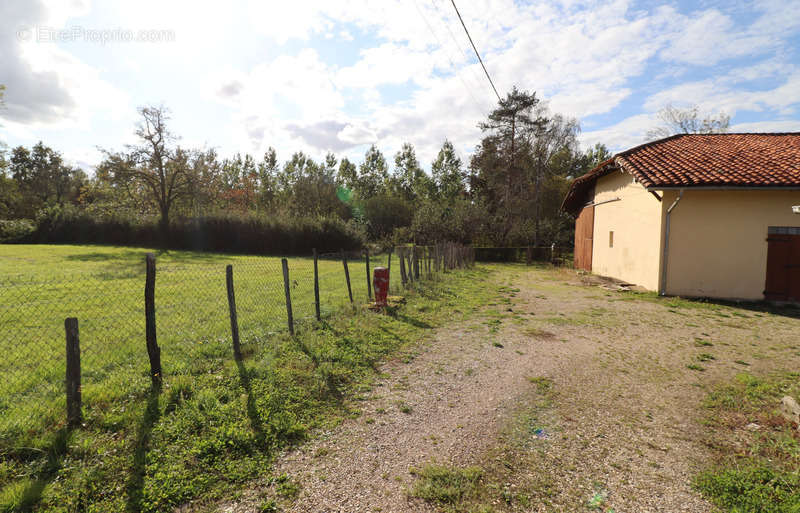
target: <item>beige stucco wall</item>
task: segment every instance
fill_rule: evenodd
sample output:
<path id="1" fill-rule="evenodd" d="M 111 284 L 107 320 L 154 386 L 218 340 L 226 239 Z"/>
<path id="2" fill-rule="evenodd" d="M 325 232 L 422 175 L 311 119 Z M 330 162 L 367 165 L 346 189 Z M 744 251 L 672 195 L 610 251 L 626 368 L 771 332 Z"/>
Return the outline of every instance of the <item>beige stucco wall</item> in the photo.
<path id="1" fill-rule="evenodd" d="M 642 186 L 634 181 L 632 175 L 617 171 L 596 180 L 594 203 L 598 203 L 617 198 L 621 200 L 600 204 L 595 207 L 593 239 L 592 273 L 616 278 L 645 287 L 650 290 L 658 290 L 660 264 L 662 204 Z M 609 247 L 609 234 L 612 230 L 614 234 L 613 247 Z"/>
<path id="2" fill-rule="evenodd" d="M 769 226 L 800 226 L 800 215 L 791 214 L 791 206 L 800 204 L 800 191 L 752 190 L 743 191 L 686 189 L 682 198 L 671 214 L 671 222 L 666 291 L 667 295 L 700 296 L 739 299 L 763 299 L 766 273 L 767 251 L 767 231 Z M 664 211 L 678 195 L 677 191 L 665 191 L 663 206 Z"/>

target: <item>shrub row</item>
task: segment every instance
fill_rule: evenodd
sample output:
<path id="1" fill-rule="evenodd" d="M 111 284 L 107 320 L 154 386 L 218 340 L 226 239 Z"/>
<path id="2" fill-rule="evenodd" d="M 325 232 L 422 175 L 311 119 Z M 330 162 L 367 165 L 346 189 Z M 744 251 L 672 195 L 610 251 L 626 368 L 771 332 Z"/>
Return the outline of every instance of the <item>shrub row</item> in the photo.
<path id="1" fill-rule="evenodd" d="M 7 242 L 81 244 L 107 244 L 218 252 L 264 254 L 309 254 L 314 247 L 322 252 L 357 249 L 363 245 L 363 238 L 354 227 L 336 218 L 280 218 L 270 219 L 266 217 L 222 215 L 194 218 L 179 219 L 171 223 L 168 236 L 164 237 L 156 219 L 150 218 L 138 220 L 119 217 L 98 218 L 79 212 L 51 208 L 41 212 L 36 221 L 35 229 L 26 233 L 21 232 Z"/>
<path id="2" fill-rule="evenodd" d="M 15 219 L 13 220 L 0 220 L 0 243 L 7 242 L 11 242 L 23 239 L 31 235 L 35 230 L 36 226 L 33 221 L 26 219 Z"/>

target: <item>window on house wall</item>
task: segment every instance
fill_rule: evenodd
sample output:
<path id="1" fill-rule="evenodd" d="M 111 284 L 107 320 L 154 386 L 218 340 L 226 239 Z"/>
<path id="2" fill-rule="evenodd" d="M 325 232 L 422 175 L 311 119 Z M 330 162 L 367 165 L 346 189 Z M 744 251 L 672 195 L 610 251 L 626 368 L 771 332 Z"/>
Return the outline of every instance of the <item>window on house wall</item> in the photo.
<path id="1" fill-rule="evenodd" d="M 609 231 L 609 248 L 613 248 L 614 242 L 614 233 L 613 231 Z"/>

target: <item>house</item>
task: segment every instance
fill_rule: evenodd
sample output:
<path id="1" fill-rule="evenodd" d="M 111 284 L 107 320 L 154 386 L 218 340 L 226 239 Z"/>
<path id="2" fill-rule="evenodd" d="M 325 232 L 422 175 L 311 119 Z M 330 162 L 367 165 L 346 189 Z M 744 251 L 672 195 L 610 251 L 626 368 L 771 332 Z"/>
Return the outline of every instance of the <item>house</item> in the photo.
<path id="1" fill-rule="evenodd" d="M 800 133 L 777 133 L 773 134 L 689 134 L 673 136 L 638 146 L 616 155 L 572 182 L 561 208 L 577 217 L 575 232 L 575 266 L 597 274 L 620 279 L 668 295 L 754 300 L 800 301 L 800 216 L 793 212 L 793 206 L 800 205 Z"/>

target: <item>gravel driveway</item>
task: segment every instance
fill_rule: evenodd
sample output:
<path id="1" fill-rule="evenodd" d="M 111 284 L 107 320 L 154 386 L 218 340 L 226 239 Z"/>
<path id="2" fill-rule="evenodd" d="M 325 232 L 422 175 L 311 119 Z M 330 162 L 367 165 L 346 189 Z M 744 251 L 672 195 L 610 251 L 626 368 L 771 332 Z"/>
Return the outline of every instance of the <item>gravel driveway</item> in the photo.
<path id="1" fill-rule="evenodd" d="M 667 299 L 617 290 L 604 282 L 565 270 L 498 265 L 487 286 L 499 288 L 504 301 L 485 307 L 468 322 L 439 329 L 411 358 L 386 363 L 381 378 L 355 405 L 362 414 L 277 459 L 274 474 L 286 473 L 300 487 L 296 498 L 282 503 L 286 511 L 396 512 L 437 511 L 437 506 L 409 496 L 415 479 L 410 469 L 433 462 L 451 466 L 477 465 L 501 482 L 496 494 L 481 497 L 496 511 L 589 511 L 589 500 L 597 499 L 597 511 L 632 512 L 707 512 L 713 508 L 690 487 L 692 475 L 706 463 L 707 451 L 703 442 L 702 401 L 710 386 L 745 370 L 756 373 L 800 368 L 799 320 L 792 316 L 730 306 Z M 220 512 L 255 512 L 276 485 L 262 482 L 236 501 L 220 505 Z M 547 393 L 538 385 L 547 382 Z"/>

